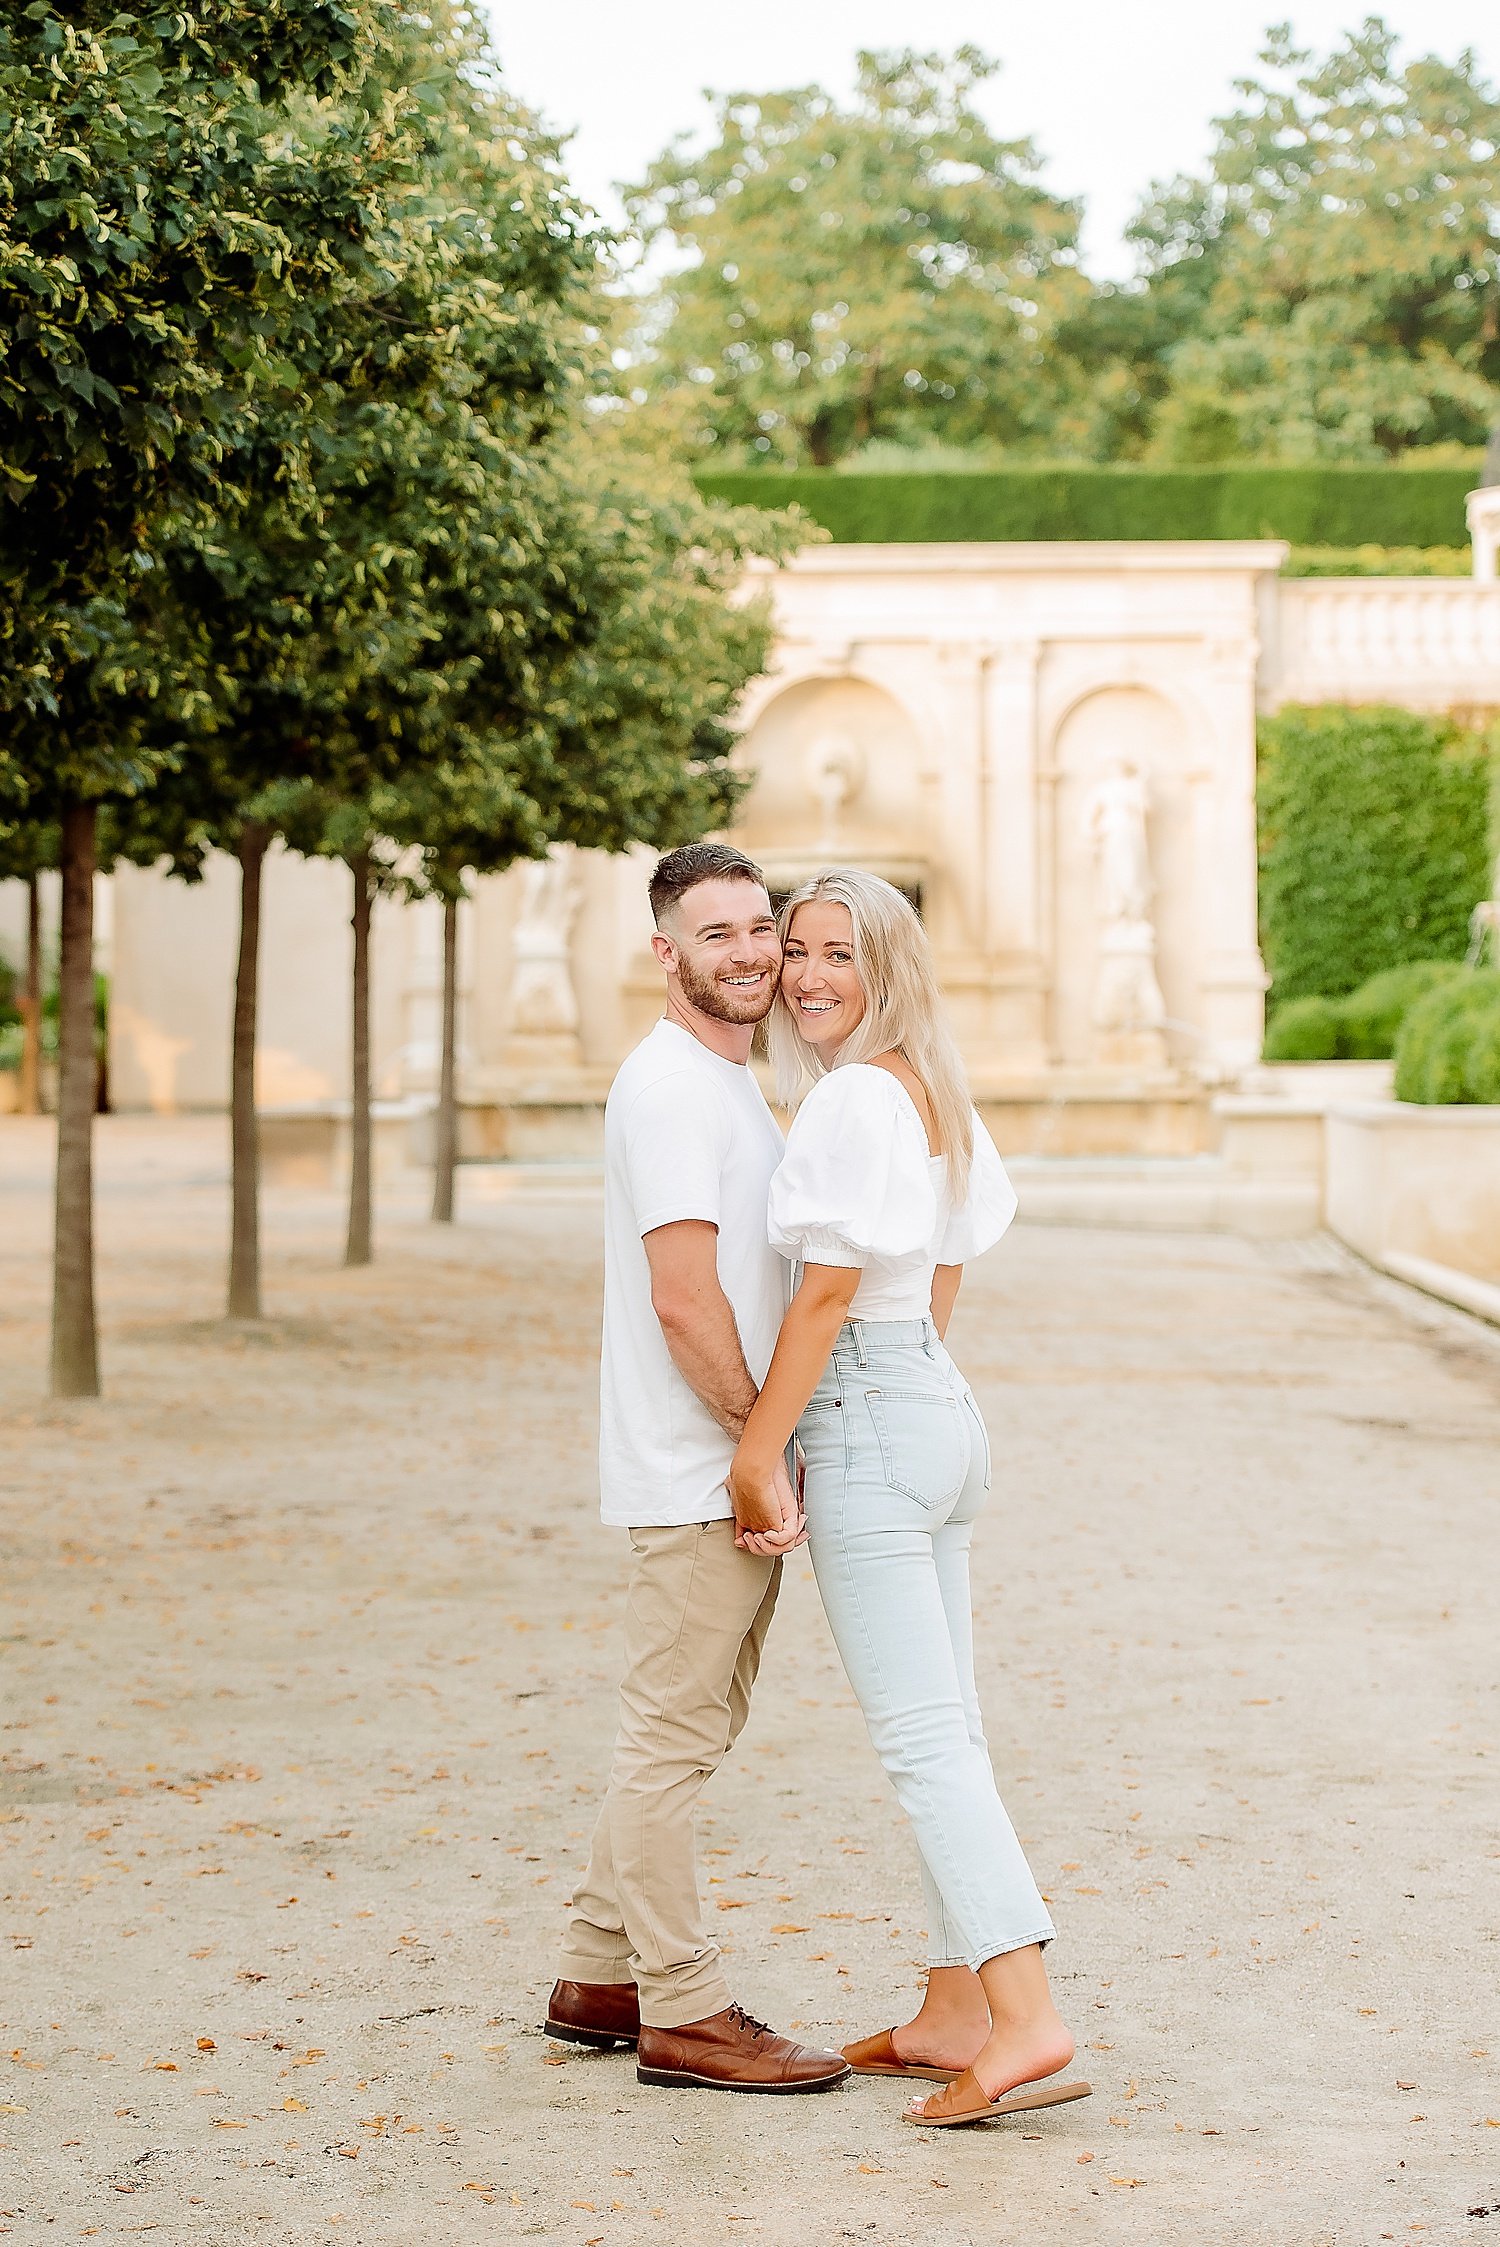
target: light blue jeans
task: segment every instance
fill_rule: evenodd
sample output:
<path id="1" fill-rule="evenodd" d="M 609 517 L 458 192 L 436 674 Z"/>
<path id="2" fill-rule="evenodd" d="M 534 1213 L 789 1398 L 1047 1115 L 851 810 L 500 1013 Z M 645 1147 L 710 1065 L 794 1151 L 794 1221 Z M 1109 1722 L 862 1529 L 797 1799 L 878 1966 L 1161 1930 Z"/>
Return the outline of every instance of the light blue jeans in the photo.
<path id="1" fill-rule="evenodd" d="M 830 1626 L 871 1737 L 918 1840 L 932 1966 L 975 1966 L 996 1955 L 1051 1939 L 1055 1931 L 995 1785 L 974 1679 L 969 1561 L 972 1525 L 988 1492 L 991 1468 L 987 1434 L 973 1396 L 929 1321 L 847 1322 L 797 1430 L 807 1459 L 805 1502 L 811 1557 Z"/>

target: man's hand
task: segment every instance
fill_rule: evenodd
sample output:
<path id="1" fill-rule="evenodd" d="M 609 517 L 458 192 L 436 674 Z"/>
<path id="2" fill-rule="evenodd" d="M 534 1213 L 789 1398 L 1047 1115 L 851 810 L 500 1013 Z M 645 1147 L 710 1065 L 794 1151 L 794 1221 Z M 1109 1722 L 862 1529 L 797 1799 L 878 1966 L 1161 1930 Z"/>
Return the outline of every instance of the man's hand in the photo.
<path id="1" fill-rule="evenodd" d="M 805 1522 L 782 1457 L 778 1455 L 768 1468 L 758 1467 L 752 1457 L 745 1457 L 742 1446 L 731 1467 L 728 1485 L 736 1523 L 736 1543 L 740 1548 L 769 1558 L 783 1554 L 806 1539 Z"/>

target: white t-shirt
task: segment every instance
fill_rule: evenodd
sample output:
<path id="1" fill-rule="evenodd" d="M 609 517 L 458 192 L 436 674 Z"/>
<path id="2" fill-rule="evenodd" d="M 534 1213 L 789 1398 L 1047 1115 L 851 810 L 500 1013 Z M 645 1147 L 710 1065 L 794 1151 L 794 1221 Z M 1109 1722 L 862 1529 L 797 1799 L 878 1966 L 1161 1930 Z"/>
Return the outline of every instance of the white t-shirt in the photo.
<path id="1" fill-rule="evenodd" d="M 704 1220 L 718 1227 L 717 1270 L 735 1316 L 747 1365 L 758 1384 L 767 1372 L 788 1298 L 788 1269 L 767 1240 L 769 1183 L 785 1148 L 782 1135 L 749 1067 L 724 1060 L 679 1026 L 663 1019 L 624 1062 L 610 1090 L 605 1113 L 605 1250 L 600 1453 L 601 1512 L 604 1522 L 617 1526 L 680 1525 L 731 1517 L 725 1480 L 735 1446 L 675 1367 L 653 1308 L 644 1234 L 674 1221 Z"/>
<path id="2" fill-rule="evenodd" d="M 892 1072 L 871 1064 L 854 1063 L 836 1067 L 811 1087 L 796 1116 L 769 1197 L 768 1228 L 773 1245 L 787 1259 L 862 1271 L 848 1315 L 859 1320 L 896 1321 L 927 1316 L 936 1265 L 963 1264 L 982 1254 L 1004 1234 L 1016 1212 L 1017 1199 L 997 1150 L 976 1110 L 972 1113 L 973 1151 L 964 1200 L 955 1206 L 949 1188 L 947 1158 L 931 1156 L 924 1125 L 909 1094 Z"/>

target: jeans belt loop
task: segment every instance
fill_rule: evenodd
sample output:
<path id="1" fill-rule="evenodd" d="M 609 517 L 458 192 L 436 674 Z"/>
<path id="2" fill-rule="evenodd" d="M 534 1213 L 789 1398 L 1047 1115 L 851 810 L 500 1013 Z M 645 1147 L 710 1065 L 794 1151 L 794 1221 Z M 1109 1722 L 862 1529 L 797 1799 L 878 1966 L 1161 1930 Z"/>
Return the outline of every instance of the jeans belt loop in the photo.
<path id="1" fill-rule="evenodd" d="M 868 1361 L 865 1342 L 861 1322 L 850 1320 L 850 1325 L 852 1329 L 855 1343 L 858 1365 L 862 1370 L 867 1368 Z"/>

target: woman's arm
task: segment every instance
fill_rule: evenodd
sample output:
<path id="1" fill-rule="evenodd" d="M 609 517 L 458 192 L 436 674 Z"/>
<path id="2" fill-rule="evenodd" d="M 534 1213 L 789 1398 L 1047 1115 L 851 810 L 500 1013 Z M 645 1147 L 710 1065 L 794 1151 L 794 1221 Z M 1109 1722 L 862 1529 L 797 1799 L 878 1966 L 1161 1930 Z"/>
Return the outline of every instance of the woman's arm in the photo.
<path id="1" fill-rule="evenodd" d="M 798 1422 L 823 1373 L 862 1276 L 859 1268 L 808 1265 L 783 1322 L 770 1368 L 746 1424 L 727 1480 L 736 1519 L 764 1515 L 765 1495 Z M 787 1546 L 771 1534 L 756 1536 L 747 1533 L 740 1541 L 756 1551 L 781 1551 Z"/>
<path id="2" fill-rule="evenodd" d="M 945 1340 L 947 1330 L 962 1281 L 963 1268 L 961 1264 L 936 1266 L 932 1289 L 932 1316 L 940 1338 Z"/>

